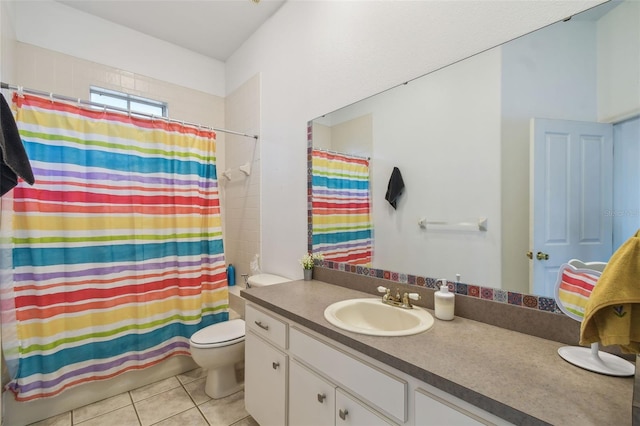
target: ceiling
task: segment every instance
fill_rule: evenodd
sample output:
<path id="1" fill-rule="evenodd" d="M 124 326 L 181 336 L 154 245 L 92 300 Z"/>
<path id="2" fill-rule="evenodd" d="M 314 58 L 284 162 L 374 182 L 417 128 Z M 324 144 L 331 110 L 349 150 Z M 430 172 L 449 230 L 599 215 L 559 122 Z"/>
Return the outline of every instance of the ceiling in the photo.
<path id="1" fill-rule="evenodd" d="M 224 62 L 267 20 L 281 7 L 286 0 L 192 0 L 58 0 L 58 2 L 73 8 L 179 46 L 217 60 Z"/>

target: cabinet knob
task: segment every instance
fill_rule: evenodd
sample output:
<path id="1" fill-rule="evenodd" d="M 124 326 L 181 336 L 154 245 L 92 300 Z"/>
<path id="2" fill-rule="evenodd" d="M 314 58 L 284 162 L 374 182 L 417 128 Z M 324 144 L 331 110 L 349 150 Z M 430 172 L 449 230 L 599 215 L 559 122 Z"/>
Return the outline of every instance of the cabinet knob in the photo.
<path id="1" fill-rule="evenodd" d="M 262 323 L 263 322 L 255 320 L 257 321 L 254 321 L 257 326 L 265 330 L 268 330 L 270 326 L 262 324 Z"/>
<path id="2" fill-rule="evenodd" d="M 323 403 L 323 402 L 326 398 L 326 396 L 323 392 L 323 394 L 318 393 L 317 396 L 317 398 L 318 402 Z"/>
<path id="3" fill-rule="evenodd" d="M 339 416 L 342 420 L 346 420 L 346 418 L 348 414 L 348 410 L 345 409 L 345 410 L 340 409 L 339 412 Z"/>
<path id="4" fill-rule="evenodd" d="M 278 369 L 279 365 L 280 366 L 279 362 L 274 362 L 273 361 L 272 366 L 274 370 Z"/>

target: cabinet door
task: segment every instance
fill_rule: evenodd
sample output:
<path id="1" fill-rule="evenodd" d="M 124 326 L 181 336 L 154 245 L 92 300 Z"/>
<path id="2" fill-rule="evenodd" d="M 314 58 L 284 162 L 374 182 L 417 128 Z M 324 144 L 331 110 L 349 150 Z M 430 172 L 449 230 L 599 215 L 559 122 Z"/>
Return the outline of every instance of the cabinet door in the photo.
<path id="1" fill-rule="evenodd" d="M 433 425 L 468 426 L 488 425 L 492 425 L 493 423 L 486 421 L 462 408 L 457 406 L 452 403 L 421 389 L 415 390 L 415 425 Z"/>
<path id="2" fill-rule="evenodd" d="M 341 389 L 337 388 L 336 393 L 335 426 L 384 426 L 395 425 L 390 420 L 386 419 L 371 408 L 349 395 Z"/>
<path id="3" fill-rule="evenodd" d="M 286 426 L 287 372 L 288 368 L 287 363 L 288 357 L 277 349 L 248 330 L 245 340 L 245 408 L 261 426 Z"/>
<path id="4" fill-rule="evenodd" d="M 295 360 L 291 360 L 290 364 L 289 379 L 289 425 L 301 426 L 332 425 L 334 421 L 335 395 L 335 385 L 331 384 L 302 365 Z"/>

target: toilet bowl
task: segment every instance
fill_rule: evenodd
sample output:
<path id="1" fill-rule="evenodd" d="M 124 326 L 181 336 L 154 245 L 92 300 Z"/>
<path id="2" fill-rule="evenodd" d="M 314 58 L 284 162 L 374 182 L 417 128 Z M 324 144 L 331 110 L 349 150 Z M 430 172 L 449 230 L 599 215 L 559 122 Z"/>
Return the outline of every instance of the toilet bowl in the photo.
<path id="1" fill-rule="evenodd" d="M 207 370 L 205 389 L 206 394 L 215 399 L 219 399 L 237 392 L 243 388 L 243 381 L 236 372 L 244 358 L 245 323 L 241 318 L 214 324 L 206 327 L 193 334 L 190 340 L 190 349 L 193 360 L 201 367 Z"/>
<path id="2" fill-rule="evenodd" d="M 194 362 L 207 371 L 207 375 L 205 387 L 205 393 L 215 399 L 220 399 L 243 389 L 243 372 L 245 328 L 245 322 L 240 318 L 214 324 L 206 327 L 193 334 L 190 339 L 190 351 Z M 249 287 L 260 287 L 290 281 L 289 279 L 270 274 L 258 274 L 248 278 Z"/>

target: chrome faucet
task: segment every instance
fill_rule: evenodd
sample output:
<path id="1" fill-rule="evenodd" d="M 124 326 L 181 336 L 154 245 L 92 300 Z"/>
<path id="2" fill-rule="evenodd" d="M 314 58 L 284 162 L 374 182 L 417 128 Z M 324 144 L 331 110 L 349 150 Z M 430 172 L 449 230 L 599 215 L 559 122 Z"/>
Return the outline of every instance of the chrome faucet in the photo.
<path id="1" fill-rule="evenodd" d="M 249 274 L 241 274 L 242 278 L 243 277 L 245 285 L 245 288 L 250 288 L 250 285 L 248 279 Z"/>
<path id="2" fill-rule="evenodd" d="M 391 294 L 391 289 L 381 286 L 376 289 L 381 293 L 385 293 L 382 297 L 382 302 L 389 305 L 406 309 L 412 309 L 413 307 L 411 300 L 420 300 L 421 298 L 418 293 L 409 293 L 405 292 L 401 297 L 399 289 L 396 289 L 396 293 L 395 296 Z"/>

